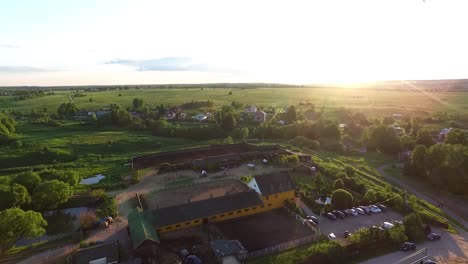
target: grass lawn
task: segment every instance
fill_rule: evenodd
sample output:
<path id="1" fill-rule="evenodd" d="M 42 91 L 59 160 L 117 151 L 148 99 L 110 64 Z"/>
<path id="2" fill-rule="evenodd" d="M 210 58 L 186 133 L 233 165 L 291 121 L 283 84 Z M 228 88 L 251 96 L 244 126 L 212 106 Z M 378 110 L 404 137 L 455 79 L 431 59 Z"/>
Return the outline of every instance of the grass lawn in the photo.
<path id="1" fill-rule="evenodd" d="M 17 149 L 10 148 L 0 152 L 0 176 L 11 175 L 36 167 L 44 165 L 37 161 L 29 159 L 30 156 L 46 147 L 57 150 L 62 150 L 76 157 L 73 161 L 45 165 L 54 167 L 58 169 L 70 169 L 75 171 L 85 178 L 101 173 L 107 176 L 104 182 L 114 182 L 119 181 L 121 176 L 130 175 L 130 166 L 126 165 L 131 157 L 144 154 L 207 145 L 213 141 L 197 141 L 178 138 L 164 138 L 152 136 L 148 133 L 125 130 L 116 131 L 111 128 L 100 128 L 96 130 L 92 127 L 84 126 L 77 123 L 68 123 L 63 127 L 50 127 L 22 122 L 18 124 L 19 138 L 24 145 Z"/>

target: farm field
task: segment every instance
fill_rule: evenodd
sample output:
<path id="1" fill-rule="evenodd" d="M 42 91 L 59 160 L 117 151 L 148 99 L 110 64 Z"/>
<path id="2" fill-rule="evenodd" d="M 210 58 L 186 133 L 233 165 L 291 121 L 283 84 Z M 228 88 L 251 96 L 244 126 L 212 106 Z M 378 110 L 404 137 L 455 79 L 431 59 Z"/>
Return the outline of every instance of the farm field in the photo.
<path id="1" fill-rule="evenodd" d="M 81 109 L 95 110 L 107 107 L 112 103 L 124 106 L 131 106 L 133 98 L 144 98 L 145 104 L 151 107 L 162 104 L 167 105 L 176 105 L 192 101 L 205 101 L 209 99 L 214 102 L 215 106 L 229 105 L 233 101 L 238 101 L 246 105 L 261 105 L 265 107 L 279 107 L 308 101 L 323 109 L 325 114 L 330 114 L 334 109 L 343 107 L 365 112 L 376 116 L 387 115 L 395 113 L 422 115 L 438 111 L 455 112 L 460 114 L 468 113 L 468 94 L 463 92 L 448 92 L 406 91 L 346 88 L 290 88 L 253 88 L 249 89 L 231 88 L 180 89 L 179 88 L 161 89 L 117 90 L 110 91 L 88 92 L 84 97 L 76 97 L 72 100 Z M 53 95 L 44 96 L 15 102 L 12 97 L 6 96 L 0 97 L 0 111 L 13 110 L 28 113 L 32 110 L 41 111 L 46 108 L 49 112 L 54 112 L 62 103 L 67 102 L 71 91 L 55 91 Z"/>

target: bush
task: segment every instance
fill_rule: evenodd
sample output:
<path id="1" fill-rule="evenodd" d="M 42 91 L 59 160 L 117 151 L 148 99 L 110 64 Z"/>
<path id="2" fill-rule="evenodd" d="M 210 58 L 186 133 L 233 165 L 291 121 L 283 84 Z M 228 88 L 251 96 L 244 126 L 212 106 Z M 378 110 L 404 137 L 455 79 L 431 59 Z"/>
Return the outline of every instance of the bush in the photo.
<path id="1" fill-rule="evenodd" d="M 91 212 L 84 212 L 79 215 L 79 221 L 81 230 L 88 230 L 93 228 L 97 220 L 97 215 Z"/>
<path id="2" fill-rule="evenodd" d="M 79 248 L 85 248 L 89 247 L 89 243 L 84 241 L 81 241 L 79 244 Z"/>
<path id="3" fill-rule="evenodd" d="M 117 216 L 118 210 L 117 211 L 117 206 L 114 198 L 112 197 L 107 196 L 101 204 L 99 204 L 96 210 L 96 214 L 100 217 L 110 216 L 113 217 Z"/>

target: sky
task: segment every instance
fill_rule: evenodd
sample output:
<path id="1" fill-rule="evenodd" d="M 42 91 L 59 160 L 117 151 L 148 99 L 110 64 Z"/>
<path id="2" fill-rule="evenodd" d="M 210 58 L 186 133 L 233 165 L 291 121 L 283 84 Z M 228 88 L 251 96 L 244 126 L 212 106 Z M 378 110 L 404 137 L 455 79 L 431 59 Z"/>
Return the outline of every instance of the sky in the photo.
<path id="1" fill-rule="evenodd" d="M 79 0 L 0 0 L 0 86 L 21 85 L 86 85 L 236 82 L 269 82 L 298 84 L 355 82 L 381 80 L 422 79 L 468 78 L 468 69 L 465 65 L 468 60 L 468 35 L 465 30 L 468 25 L 468 0 L 372 0 L 274 1 L 173 0 L 167 1 L 147 0 Z"/>

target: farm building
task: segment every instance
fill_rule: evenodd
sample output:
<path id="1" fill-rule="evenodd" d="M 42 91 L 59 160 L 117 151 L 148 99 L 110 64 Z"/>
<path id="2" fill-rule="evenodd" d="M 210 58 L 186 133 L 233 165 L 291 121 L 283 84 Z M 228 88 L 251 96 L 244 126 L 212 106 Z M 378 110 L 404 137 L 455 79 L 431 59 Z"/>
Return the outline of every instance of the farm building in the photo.
<path id="1" fill-rule="evenodd" d="M 265 122 L 267 117 L 267 114 L 263 111 L 262 111 L 259 110 L 255 112 L 254 117 L 254 121 L 257 122 Z"/>
<path id="2" fill-rule="evenodd" d="M 249 182 L 248 186 L 252 188 L 251 190 L 194 202 L 187 201 L 187 203 L 142 212 L 136 211 L 132 212 L 128 219 L 130 232 L 134 248 L 136 252 L 148 252 L 148 246 L 152 247 L 158 244 L 159 240 L 156 234 L 162 234 L 186 228 L 198 226 L 209 223 L 223 221 L 259 213 L 282 207 L 286 201 L 295 200 L 295 187 L 288 173 L 284 172 L 271 174 L 256 176 Z"/>

